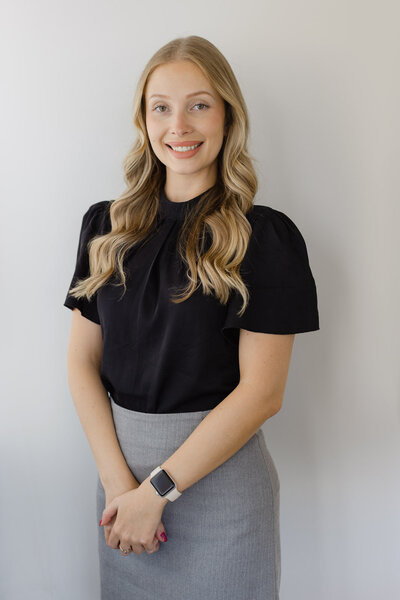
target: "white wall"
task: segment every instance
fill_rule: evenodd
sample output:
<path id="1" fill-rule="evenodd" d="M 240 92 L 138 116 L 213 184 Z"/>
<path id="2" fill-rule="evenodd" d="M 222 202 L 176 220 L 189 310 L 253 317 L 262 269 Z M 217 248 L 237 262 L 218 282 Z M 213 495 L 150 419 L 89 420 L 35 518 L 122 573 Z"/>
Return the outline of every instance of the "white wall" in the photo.
<path id="1" fill-rule="evenodd" d="M 1 44 L 3 92 L 1 102 L 1 313 L 2 417 L 1 422 L 0 597 L 5 600 L 71 600 L 99 599 L 95 498 L 96 466 L 69 394 L 66 371 L 66 353 L 71 314 L 62 304 L 71 278 L 81 217 L 91 203 L 116 197 L 124 190 L 122 161 L 132 141 L 131 108 L 135 83 L 147 59 L 163 44 L 180 35 L 200 34 L 216 44 L 232 64 L 248 104 L 251 120 L 251 151 L 258 159 L 260 190 L 256 201 L 286 212 L 304 233 L 318 290 L 321 331 L 297 335 L 283 409 L 264 425 L 267 443 L 281 476 L 282 600 L 373 600 L 400 596 L 399 447 L 399 168 L 399 5 L 394 1 L 236 1 L 189 3 L 176 0 L 144 2 L 12 0 L 3 2 Z"/>

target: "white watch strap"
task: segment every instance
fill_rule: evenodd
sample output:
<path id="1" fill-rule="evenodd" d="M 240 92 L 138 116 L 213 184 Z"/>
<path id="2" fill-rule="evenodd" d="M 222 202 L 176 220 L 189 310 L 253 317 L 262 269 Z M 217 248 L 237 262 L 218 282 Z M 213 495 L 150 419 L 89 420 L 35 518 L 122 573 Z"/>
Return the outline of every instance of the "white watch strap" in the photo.
<path id="1" fill-rule="evenodd" d="M 174 481 L 175 487 L 175 488 L 162 497 L 168 499 L 169 501 L 173 501 L 180 497 L 183 493 L 179 492 L 176 486 L 176 484 Z M 150 474 L 150 478 L 152 477 L 159 472 L 159 471 L 164 470 L 167 472 L 166 470 L 161 468 L 161 466 L 157 466 Z M 169 477 L 173 480 L 173 479 L 169 473 L 168 472 Z M 155 489 L 155 494 L 159 495 L 157 491 Z"/>

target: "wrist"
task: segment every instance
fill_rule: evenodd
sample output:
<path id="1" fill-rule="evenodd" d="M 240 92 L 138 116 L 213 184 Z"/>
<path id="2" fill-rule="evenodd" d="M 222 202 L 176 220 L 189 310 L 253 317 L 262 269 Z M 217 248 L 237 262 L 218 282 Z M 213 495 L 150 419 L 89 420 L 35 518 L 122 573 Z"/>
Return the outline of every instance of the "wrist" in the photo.
<path id="1" fill-rule="evenodd" d="M 133 489 L 137 489 L 140 485 L 138 481 L 131 475 L 129 474 L 115 478 L 107 479 L 104 483 L 101 479 L 104 490 L 106 494 L 115 496 L 120 495 L 124 493 Z"/>
<path id="2" fill-rule="evenodd" d="M 163 507 L 169 502 L 167 499 L 157 494 L 155 489 L 150 482 L 150 474 L 140 485 L 140 486 L 149 498 L 150 501 L 154 501 L 157 504 Z"/>

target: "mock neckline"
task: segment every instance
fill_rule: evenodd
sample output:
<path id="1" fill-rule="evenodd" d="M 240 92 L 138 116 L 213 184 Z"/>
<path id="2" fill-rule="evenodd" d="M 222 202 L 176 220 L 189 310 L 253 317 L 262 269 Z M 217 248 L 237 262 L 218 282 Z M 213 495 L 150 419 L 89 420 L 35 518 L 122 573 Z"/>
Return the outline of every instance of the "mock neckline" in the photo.
<path id="1" fill-rule="evenodd" d="M 162 217 L 177 220 L 184 220 L 187 211 L 200 200 L 204 193 L 213 187 L 212 186 L 206 190 L 198 195 L 185 201 L 181 202 L 175 202 L 170 200 L 166 195 L 164 186 L 161 188 L 160 195 L 159 211 Z"/>

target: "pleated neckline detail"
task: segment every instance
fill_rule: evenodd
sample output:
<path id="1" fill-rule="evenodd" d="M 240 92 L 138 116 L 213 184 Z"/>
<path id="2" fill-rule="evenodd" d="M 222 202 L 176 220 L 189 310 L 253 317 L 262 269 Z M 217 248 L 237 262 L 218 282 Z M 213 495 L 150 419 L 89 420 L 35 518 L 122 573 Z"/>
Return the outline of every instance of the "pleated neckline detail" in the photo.
<path id="1" fill-rule="evenodd" d="M 160 199 L 159 210 L 161 217 L 169 219 L 183 221 L 188 210 L 190 210 L 200 200 L 204 193 L 210 189 L 207 190 L 194 197 L 182 202 L 175 202 L 170 200 L 167 196 L 163 187 L 160 193 Z"/>

